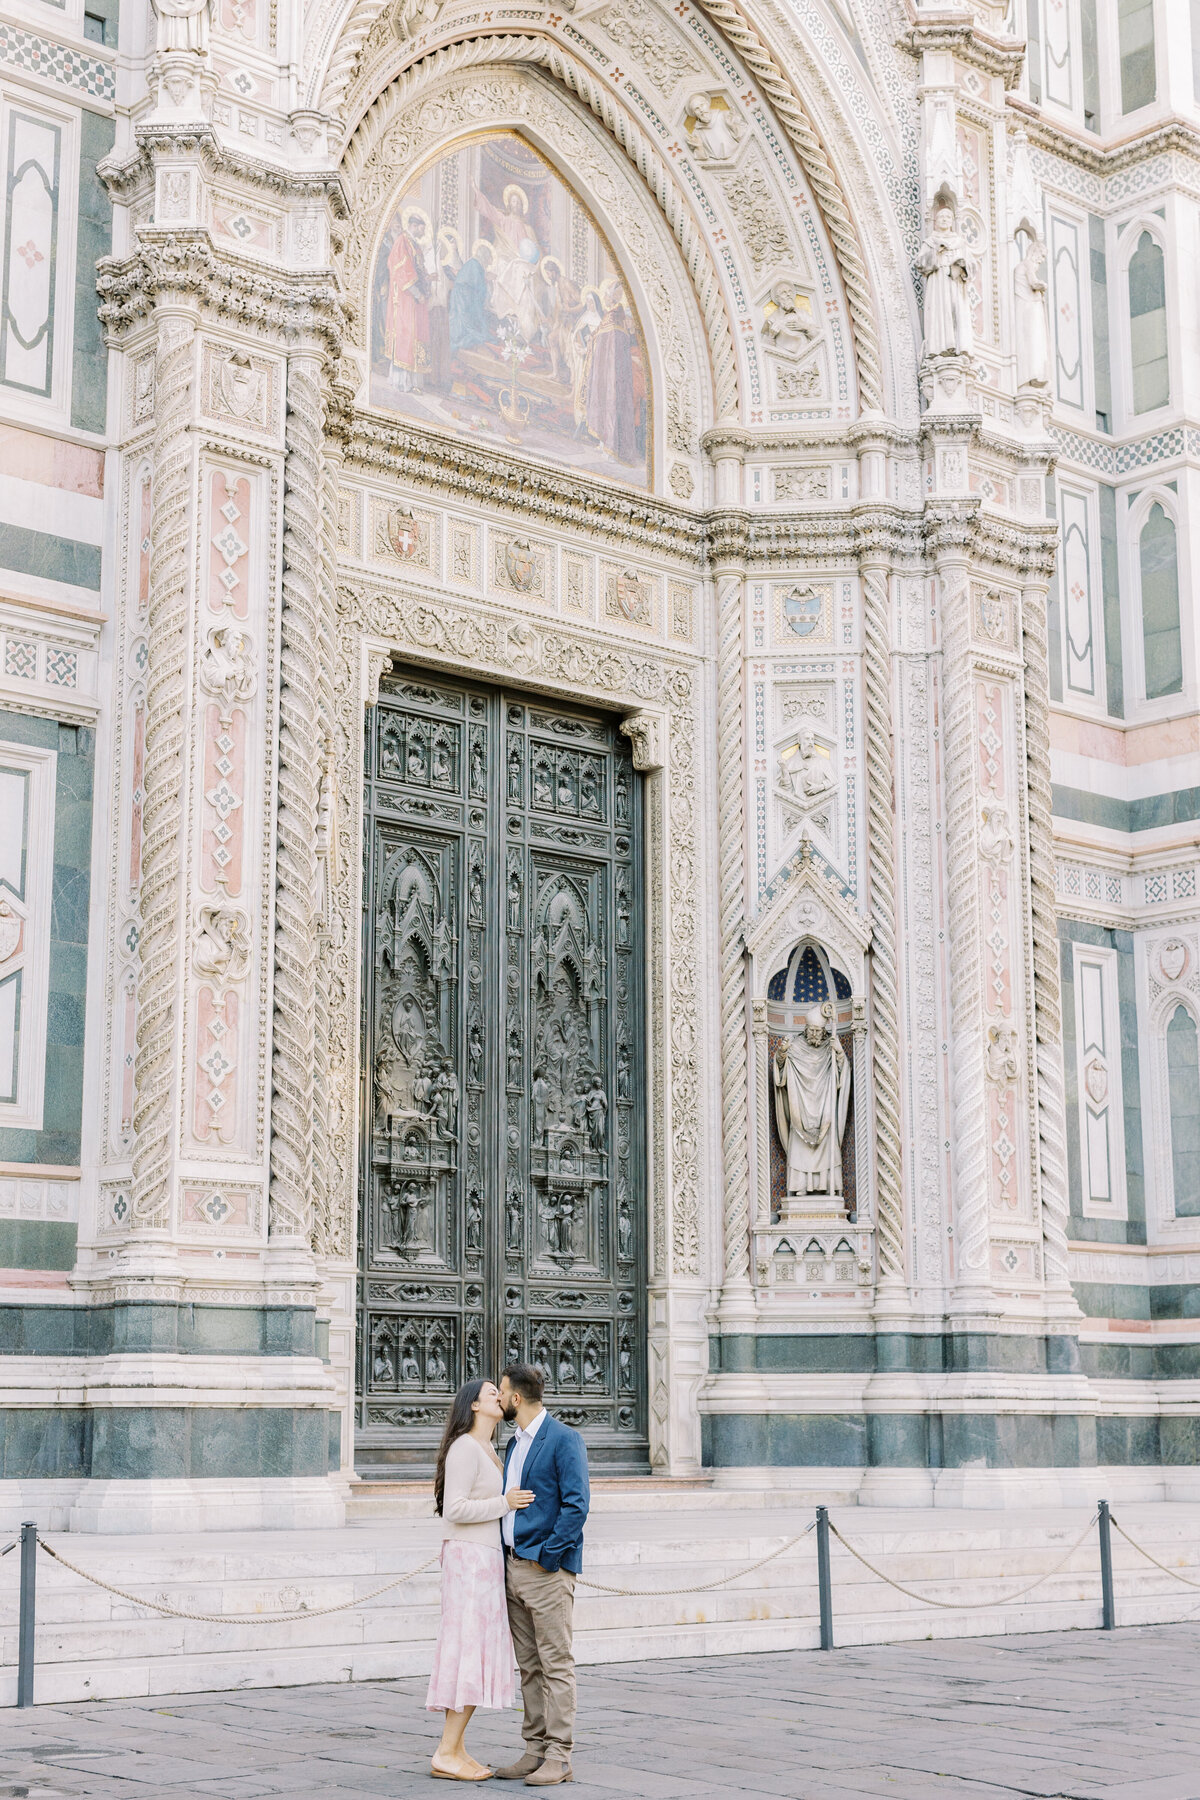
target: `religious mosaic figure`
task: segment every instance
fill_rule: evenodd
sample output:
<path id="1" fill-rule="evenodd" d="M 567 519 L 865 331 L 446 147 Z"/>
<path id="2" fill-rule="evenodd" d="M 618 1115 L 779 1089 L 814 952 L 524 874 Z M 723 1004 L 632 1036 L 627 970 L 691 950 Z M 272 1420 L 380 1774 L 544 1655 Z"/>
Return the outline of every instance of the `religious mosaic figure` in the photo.
<path id="1" fill-rule="evenodd" d="M 829 1001 L 808 1010 L 803 1031 L 779 1046 L 772 1069 L 777 1129 L 787 1153 L 787 1195 L 841 1194 L 842 1190 L 842 1147 L 849 1105 L 851 1077 L 850 1064 L 837 1036 L 834 1007 Z"/>
<path id="2" fill-rule="evenodd" d="M 943 188 L 937 195 L 928 233 L 919 250 L 917 267 L 925 277 L 924 317 L 924 352 L 927 356 L 971 353 L 973 338 L 968 287 L 975 268 L 967 244 L 958 227 L 956 210 L 947 191 Z"/>
<path id="3" fill-rule="evenodd" d="M 645 487 L 649 481 L 649 405 L 647 363 L 640 326 L 615 257 L 588 214 L 554 169 L 515 133 L 499 130 L 458 146 L 411 179 L 384 231 L 372 281 L 371 401 L 438 426 Z M 705 131 L 725 142 L 730 114 L 713 111 Z"/>

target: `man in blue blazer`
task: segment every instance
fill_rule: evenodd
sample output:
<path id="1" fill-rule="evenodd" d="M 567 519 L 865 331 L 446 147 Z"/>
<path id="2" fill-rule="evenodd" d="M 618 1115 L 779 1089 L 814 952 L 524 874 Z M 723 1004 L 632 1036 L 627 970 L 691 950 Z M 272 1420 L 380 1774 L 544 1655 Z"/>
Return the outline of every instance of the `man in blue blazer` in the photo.
<path id="1" fill-rule="evenodd" d="M 542 1406 L 544 1382 L 538 1369 L 519 1362 L 503 1369 L 499 1393 L 506 1418 L 518 1427 L 505 1455 L 505 1493 L 515 1488 L 533 1491 L 533 1501 L 520 1511 L 509 1511 L 502 1520 L 509 1621 L 522 1682 L 524 1755 L 517 1763 L 495 1771 L 499 1779 L 520 1780 L 533 1788 L 573 1781 L 572 1758 L 576 1689 L 573 1649 L 573 1599 L 576 1575 L 582 1567 L 582 1539 L 590 1501 L 586 1451 L 580 1434 L 551 1417 Z"/>

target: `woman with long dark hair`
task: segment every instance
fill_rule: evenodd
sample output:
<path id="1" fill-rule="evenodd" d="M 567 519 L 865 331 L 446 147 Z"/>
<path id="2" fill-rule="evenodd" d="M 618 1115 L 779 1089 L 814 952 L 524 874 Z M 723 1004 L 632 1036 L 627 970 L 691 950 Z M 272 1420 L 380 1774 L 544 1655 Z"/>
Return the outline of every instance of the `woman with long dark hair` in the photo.
<path id="1" fill-rule="evenodd" d="M 463 1384 L 454 1397 L 438 1454 L 435 1477 L 435 1505 L 444 1522 L 442 1558 L 441 1620 L 426 1703 L 427 1709 L 445 1711 L 444 1733 L 430 1765 L 434 1778 L 483 1781 L 493 1774 L 465 1751 L 463 1734 L 477 1705 L 498 1710 L 512 1706 L 514 1695 L 514 1656 L 508 1621 L 500 1518 L 508 1509 L 519 1510 L 534 1500 L 532 1492 L 516 1489 L 504 1495 L 502 1465 L 491 1442 L 503 1414 L 497 1387 L 491 1381 L 475 1380 Z"/>

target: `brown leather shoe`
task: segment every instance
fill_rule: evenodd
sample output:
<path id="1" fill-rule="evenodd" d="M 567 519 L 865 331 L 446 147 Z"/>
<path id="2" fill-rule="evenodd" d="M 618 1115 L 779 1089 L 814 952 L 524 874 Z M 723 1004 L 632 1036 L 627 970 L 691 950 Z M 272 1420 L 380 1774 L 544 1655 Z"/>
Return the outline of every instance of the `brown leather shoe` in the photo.
<path id="1" fill-rule="evenodd" d="M 559 1761 L 548 1759 L 541 1764 L 539 1768 L 525 1777 L 524 1785 L 535 1787 L 555 1785 L 573 1781 L 573 1773 L 570 1765 Z"/>
<path id="2" fill-rule="evenodd" d="M 494 1778 L 502 1780 L 523 1780 L 542 1766 L 543 1757 L 527 1752 L 516 1763 L 494 1770 Z"/>

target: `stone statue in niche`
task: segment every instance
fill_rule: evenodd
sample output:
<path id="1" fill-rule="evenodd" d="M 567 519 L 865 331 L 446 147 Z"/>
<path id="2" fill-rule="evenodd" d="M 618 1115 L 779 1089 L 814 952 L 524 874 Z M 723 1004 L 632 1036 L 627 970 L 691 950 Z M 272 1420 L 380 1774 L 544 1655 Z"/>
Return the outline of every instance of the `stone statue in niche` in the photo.
<path id="1" fill-rule="evenodd" d="M 1025 247 L 1015 266 L 1013 278 L 1015 337 L 1017 387 L 1048 387 L 1050 375 L 1050 355 L 1047 305 L 1046 246 L 1039 233 L 1028 220 L 1023 220 L 1015 235 L 1019 250 L 1023 239 Z"/>
<path id="2" fill-rule="evenodd" d="M 208 0 L 154 0 L 154 8 L 158 21 L 157 49 L 162 52 L 189 51 L 205 55 L 208 47 Z"/>
<path id="3" fill-rule="evenodd" d="M 839 1195 L 842 1191 L 842 1147 L 850 1100 L 851 1067 L 837 1036 L 834 1005 L 828 1001 L 808 1011 L 803 1032 L 786 1041 L 777 1051 L 772 1070 L 777 1128 L 787 1156 L 787 1195 Z"/>
<path id="4" fill-rule="evenodd" d="M 973 342 L 968 285 L 974 273 L 974 262 L 958 226 L 957 205 L 951 191 L 943 185 L 935 197 L 928 232 L 918 252 L 918 269 L 925 278 L 924 317 L 924 355 L 970 355 Z"/>
<path id="5" fill-rule="evenodd" d="M 806 809 L 814 806 L 832 792 L 837 785 L 830 757 L 818 748 L 815 735 L 810 727 L 801 727 L 794 746 L 785 750 L 780 759 L 780 773 L 785 788 L 793 799 Z"/>

